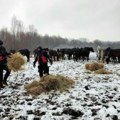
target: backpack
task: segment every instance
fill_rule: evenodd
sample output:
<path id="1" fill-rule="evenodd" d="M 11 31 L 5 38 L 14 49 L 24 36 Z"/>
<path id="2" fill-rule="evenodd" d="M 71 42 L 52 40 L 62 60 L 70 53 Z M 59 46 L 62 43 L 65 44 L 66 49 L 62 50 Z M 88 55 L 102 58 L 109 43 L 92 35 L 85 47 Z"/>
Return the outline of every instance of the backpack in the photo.
<path id="1" fill-rule="evenodd" d="M 38 57 L 38 62 L 45 63 L 47 63 L 48 62 L 47 57 L 43 54 L 45 53 L 41 53 Z"/>
<path id="2" fill-rule="evenodd" d="M 6 49 L 4 47 L 0 47 L 0 65 L 5 63 L 6 61 Z"/>

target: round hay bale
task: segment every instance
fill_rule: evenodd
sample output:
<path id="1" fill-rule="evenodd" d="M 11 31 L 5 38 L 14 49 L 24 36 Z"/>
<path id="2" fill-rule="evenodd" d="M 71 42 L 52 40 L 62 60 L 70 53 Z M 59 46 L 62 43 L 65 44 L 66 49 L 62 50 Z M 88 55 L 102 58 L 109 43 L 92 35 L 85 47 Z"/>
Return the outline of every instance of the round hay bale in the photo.
<path id="1" fill-rule="evenodd" d="M 7 60 L 7 65 L 9 69 L 14 71 L 14 72 L 24 69 L 22 67 L 26 62 L 24 58 L 24 56 L 19 53 L 14 53 L 16 54 L 12 54 Z"/>

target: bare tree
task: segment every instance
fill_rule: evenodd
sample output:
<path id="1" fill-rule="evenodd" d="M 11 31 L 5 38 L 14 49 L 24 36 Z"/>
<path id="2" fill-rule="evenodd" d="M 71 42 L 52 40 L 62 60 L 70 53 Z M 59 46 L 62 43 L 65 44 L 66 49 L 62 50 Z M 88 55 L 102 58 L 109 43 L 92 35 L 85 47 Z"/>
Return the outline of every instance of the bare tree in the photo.
<path id="1" fill-rule="evenodd" d="M 14 42 L 12 48 L 13 49 L 18 49 L 19 47 L 18 42 L 20 41 L 21 37 L 21 33 L 24 32 L 24 26 L 23 22 L 17 19 L 16 16 L 13 16 L 11 23 L 11 27 L 12 37 L 13 35 L 12 39 Z"/>

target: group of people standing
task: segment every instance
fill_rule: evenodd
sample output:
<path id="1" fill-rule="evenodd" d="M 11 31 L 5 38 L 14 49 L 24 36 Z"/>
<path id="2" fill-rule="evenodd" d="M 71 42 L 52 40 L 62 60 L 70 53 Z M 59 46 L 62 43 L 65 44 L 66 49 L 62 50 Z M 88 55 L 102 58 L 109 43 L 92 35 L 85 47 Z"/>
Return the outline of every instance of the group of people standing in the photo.
<path id="1" fill-rule="evenodd" d="M 33 63 L 33 67 L 37 66 L 36 65 L 36 62 L 38 62 L 38 72 L 40 77 L 43 77 L 44 73 L 45 75 L 49 75 L 49 68 L 48 63 L 49 61 L 51 65 L 52 64 L 52 60 L 49 55 L 47 49 L 44 49 L 40 46 L 35 49 L 37 49 L 34 62 Z M 8 86 L 7 81 L 7 80 L 11 72 L 12 71 L 8 68 L 7 63 L 7 59 L 10 55 L 10 53 L 8 53 L 3 45 L 3 41 L 1 39 L 0 41 L 0 89 L 5 87 L 7 84 Z M 4 72 L 5 70 L 5 74 Z"/>

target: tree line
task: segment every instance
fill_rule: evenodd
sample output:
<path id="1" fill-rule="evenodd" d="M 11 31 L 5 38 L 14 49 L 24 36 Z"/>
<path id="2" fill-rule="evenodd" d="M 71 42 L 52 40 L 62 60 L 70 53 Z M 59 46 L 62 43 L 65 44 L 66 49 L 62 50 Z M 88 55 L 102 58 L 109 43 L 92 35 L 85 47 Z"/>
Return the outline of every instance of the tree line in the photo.
<path id="1" fill-rule="evenodd" d="M 26 28 L 21 20 L 19 20 L 14 16 L 12 19 L 11 23 L 11 27 L 9 31 L 8 28 L 1 28 L 0 31 L 0 39 L 3 40 L 4 44 L 4 45 L 8 51 L 12 49 L 17 50 L 23 49 L 25 48 L 31 50 L 29 51 L 33 51 L 36 47 L 40 46 L 51 49 L 68 48 L 72 48 L 76 47 L 80 48 L 83 47 L 87 47 L 89 46 L 94 48 L 95 51 L 98 45 L 102 47 L 103 48 L 111 47 L 112 48 L 120 48 L 120 42 L 118 41 L 114 42 L 108 41 L 102 41 L 97 39 L 92 42 L 90 42 L 87 38 L 73 39 L 63 38 L 60 36 L 50 36 L 46 34 L 47 35 L 43 35 L 45 36 L 39 34 L 33 25 L 30 25 Z"/>

